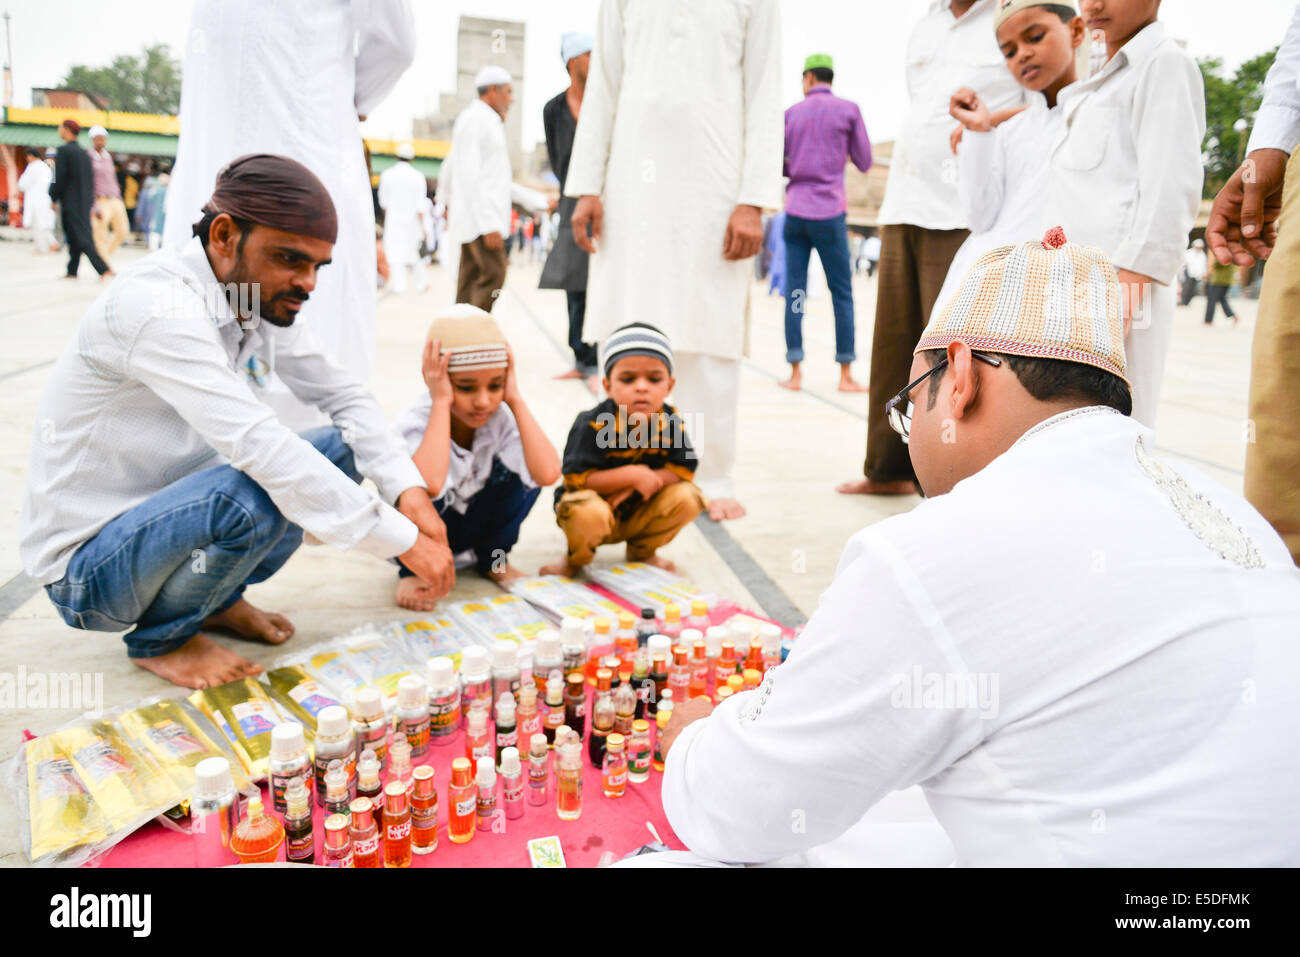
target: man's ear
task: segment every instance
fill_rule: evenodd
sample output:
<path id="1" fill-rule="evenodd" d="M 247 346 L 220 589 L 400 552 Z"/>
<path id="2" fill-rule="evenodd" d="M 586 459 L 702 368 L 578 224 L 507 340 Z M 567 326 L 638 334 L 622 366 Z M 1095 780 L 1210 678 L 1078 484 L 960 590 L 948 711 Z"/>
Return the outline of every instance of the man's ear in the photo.
<path id="1" fill-rule="evenodd" d="M 953 417 L 957 419 L 965 417 L 973 407 L 976 401 L 979 388 L 979 372 L 975 369 L 976 364 L 968 344 L 960 341 L 953 341 L 948 348 L 949 371 L 944 381 L 944 387 L 950 390 Z"/>

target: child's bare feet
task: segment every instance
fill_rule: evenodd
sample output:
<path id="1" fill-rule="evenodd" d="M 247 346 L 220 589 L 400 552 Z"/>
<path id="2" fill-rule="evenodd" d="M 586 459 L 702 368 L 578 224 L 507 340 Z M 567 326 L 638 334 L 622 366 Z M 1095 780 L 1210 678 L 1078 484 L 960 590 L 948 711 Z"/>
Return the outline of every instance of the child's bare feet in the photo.
<path id="1" fill-rule="evenodd" d="M 241 637 L 261 641 L 270 644 L 279 644 L 291 637 L 295 629 L 291 622 L 284 616 L 278 613 L 261 611 L 242 598 L 222 613 L 208 617 L 204 622 L 204 628 L 220 628 L 228 630 Z"/>
<path id="2" fill-rule="evenodd" d="M 198 689 L 215 686 L 261 673 L 261 667 L 213 641 L 203 634 L 197 634 L 175 651 L 155 657 L 131 659 L 136 665 L 180 686 Z"/>
<path id="3" fill-rule="evenodd" d="M 676 573 L 676 568 L 675 563 L 657 554 L 653 554 L 648 557 L 638 559 L 644 563 L 656 567 L 671 573 Z"/>
<path id="4" fill-rule="evenodd" d="M 420 579 L 414 576 L 400 577 L 394 600 L 399 606 L 410 610 L 425 611 L 435 610 L 438 599 L 435 590 Z"/>
<path id="5" fill-rule="evenodd" d="M 539 576 L 548 575 L 557 575 L 571 578 L 576 576 L 579 570 L 578 567 L 572 565 L 565 559 L 541 567 L 538 572 Z"/>
<path id="6" fill-rule="evenodd" d="M 745 507 L 733 498 L 714 498 L 709 501 L 708 512 L 710 518 L 715 521 L 731 520 L 743 517 L 746 513 Z"/>
<path id="7" fill-rule="evenodd" d="M 498 570 L 494 568 L 487 573 L 488 577 L 497 584 L 503 587 L 507 586 L 512 582 L 519 579 L 528 577 L 527 574 L 507 562 L 504 568 Z"/>

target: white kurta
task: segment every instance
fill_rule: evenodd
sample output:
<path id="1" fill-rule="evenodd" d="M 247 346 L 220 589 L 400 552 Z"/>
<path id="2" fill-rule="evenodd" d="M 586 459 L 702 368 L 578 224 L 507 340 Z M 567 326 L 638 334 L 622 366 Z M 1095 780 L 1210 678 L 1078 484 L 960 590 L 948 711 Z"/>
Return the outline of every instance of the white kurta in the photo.
<path id="1" fill-rule="evenodd" d="M 321 270 L 315 290 L 296 321 L 308 324 L 330 357 L 365 382 L 372 374 L 375 354 L 374 314 L 376 263 L 373 208 L 358 116 L 372 112 L 414 59 L 415 27 L 408 0 L 195 0 L 184 60 L 178 153 L 166 201 L 165 246 L 183 247 L 223 165 L 242 154 L 264 152 L 286 155 L 305 164 L 326 184 L 337 210 L 339 231 L 330 266 Z"/>
<path id="2" fill-rule="evenodd" d="M 422 215 L 428 203 L 425 177 L 408 162 L 399 161 L 379 175 L 378 203 L 385 212 L 383 234 L 384 251 L 390 266 L 409 266 L 419 262 L 419 248 L 426 235 Z"/>
<path id="3" fill-rule="evenodd" d="M 565 186 L 566 196 L 601 195 L 604 203 L 604 236 L 590 262 L 587 302 L 588 337 L 599 341 L 620 324 L 642 320 L 663 329 L 677 350 L 735 359 L 742 354 L 746 300 L 752 269 L 748 261 L 725 262 L 722 255 L 727 222 L 738 203 L 771 208 L 781 206 L 784 123 L 781 102 L 781 36 L 777 0 L 734 0 L 710 4 L 693 0 L 602 0 L 590 69 Z"/>
<path id="4" fill-rule="evenodd" d="M 496 232 L 504 238 L 509 235 L 512 187 L 513 182 L 503 119 L 481 99 L 476 99 L 459 114 L 453 126 L 451 151 L 444 161 L 439 182 L 439 191 L 449 210 L 449 227 L 453 240 L 458 244 L 468 243 L 485 234 Z"/>
<path id="5" fill-rule="evenodd" d="M 957 862 L 966 865 L 1300 866 L 1300 711 L 1294 703 L 1300 680 L 1300 573 L 1277 534 L 1244 499 L 1180 464 L 1177 470 L 1151 457 L 1152 435 L 1135 420 L 1097 407 L 1051 418 L 953 491 L 862 530 L 849 541 L 832 582 L 788 658 L 754 691 L 738 694 L 683 731 L 669 754 L 663 782 L 663 807 L 676 834 L 695 853 L 727 861 L 758 862 L 798 853 L 839 838 L 888 793 L 918 784 L 957 850 Z"/>
<path id="6" fill-rule="evenodd" d="M 25 227 L 41 232 L 52 232 L 55 226 L 55 219 L 52 202 L 49 195 L 49 189 L 53 176 L 52 171 L 46 163 L 38 160 L 27 164 L 17 182 L 17 189 L 23 193 L 23 222 Z"/>

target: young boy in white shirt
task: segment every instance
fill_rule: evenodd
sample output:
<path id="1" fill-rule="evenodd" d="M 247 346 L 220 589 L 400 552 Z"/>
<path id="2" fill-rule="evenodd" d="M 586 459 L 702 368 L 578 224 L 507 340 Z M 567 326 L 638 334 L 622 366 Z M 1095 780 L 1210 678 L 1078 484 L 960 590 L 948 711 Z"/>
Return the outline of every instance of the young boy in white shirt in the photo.
<path id="1" fill-rule="evenodd" d="M 502 586 L 525 574 L 508 563 L 508 554 L 518 539 L 521 523 L 538 497 L 540 487 L 555 483 L 560 477 L 560 458 L 525 403 L 519 390 L 511 350 L 497 322 L 485 311 L 469 304 L 456 304 L 437 317 L 429 331 L 421 367 L 428 391 L 396 422 L 445 524 L 452 554 L 474 551 L 476 569 Z M 436 599 L 424 584 L 403 566 L 395 598 L 400 606 L 416 610 L 432 610 Z"/>

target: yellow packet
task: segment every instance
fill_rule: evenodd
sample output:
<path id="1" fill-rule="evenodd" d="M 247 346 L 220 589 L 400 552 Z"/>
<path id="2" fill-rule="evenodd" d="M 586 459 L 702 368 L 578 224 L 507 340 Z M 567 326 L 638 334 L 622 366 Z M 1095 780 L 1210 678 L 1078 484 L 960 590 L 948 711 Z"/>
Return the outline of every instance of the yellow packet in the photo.
<path id="1" fill-rule="evenodd" d="M 184 794 L 189 795 L 194 789 L 194 766 L 208 757 L 230 757 L 229 751 L 200 726 L 190 705 L 184 701 L 164 699 L 123 713 L 115 721 L 136 749 L 149 755 L 155 764 L 165 772 Z M 236 787 L 243 791 L 249 783 L 237 764 L 231 764 Z"/>
<path id="2" fill-rule="evenodd" d="M 133 751 L 103 722 L 91 726 L 73 725 L 52 734 L 61 749 L 68 755 L 75 770 L 104 815 L 112 832 L 128 828 L 180 801 L 184 795 L 172 782 L 153 768 L 148 761 Z"/>
<path id="3" fill-rule="evenodd" d="M 301 665 L 290 665 L 270 671 L 265 676 L 271 698 L 296 720 L 303 724 L 305 729 L 314 731 L 317 724 L 317 714 L 327 706 L 343 704 L 328 691 Z"/>
<path id="4" fill-rule="evenodd" d="M 94 844 L 104 840 L 109 834 L 107 822 L 69 759 L 51 735 L 43 735 L 27 742 L 25 746 L 28 792 L 28 812 L 30 835 L 29 859 L 34 863 L 48 856 L 61 854 L 75 847 Z"/>
<path id="5" fill-rule="evenodd" d="M 306 666 L 309 672 L 321 681 L 334 695 L 342 698 L 345 704 L 358 689 L 367 683 L 366 676 L 357 670 L 358 662 L 350 655 L 335 649 L 316 653 L 308 661 Z"/>
<path id="6" fill-rule="evenodd" d="M 226 736 L 248 775 L 255 781 L 264 780 L 268 774 L 271 737 L 271 731 L 281 720 L 274 704 L 259 682 L 252 678 L 245 678 L 219 686 L 198 690 L 188 700 L 219 727 Z"/>

